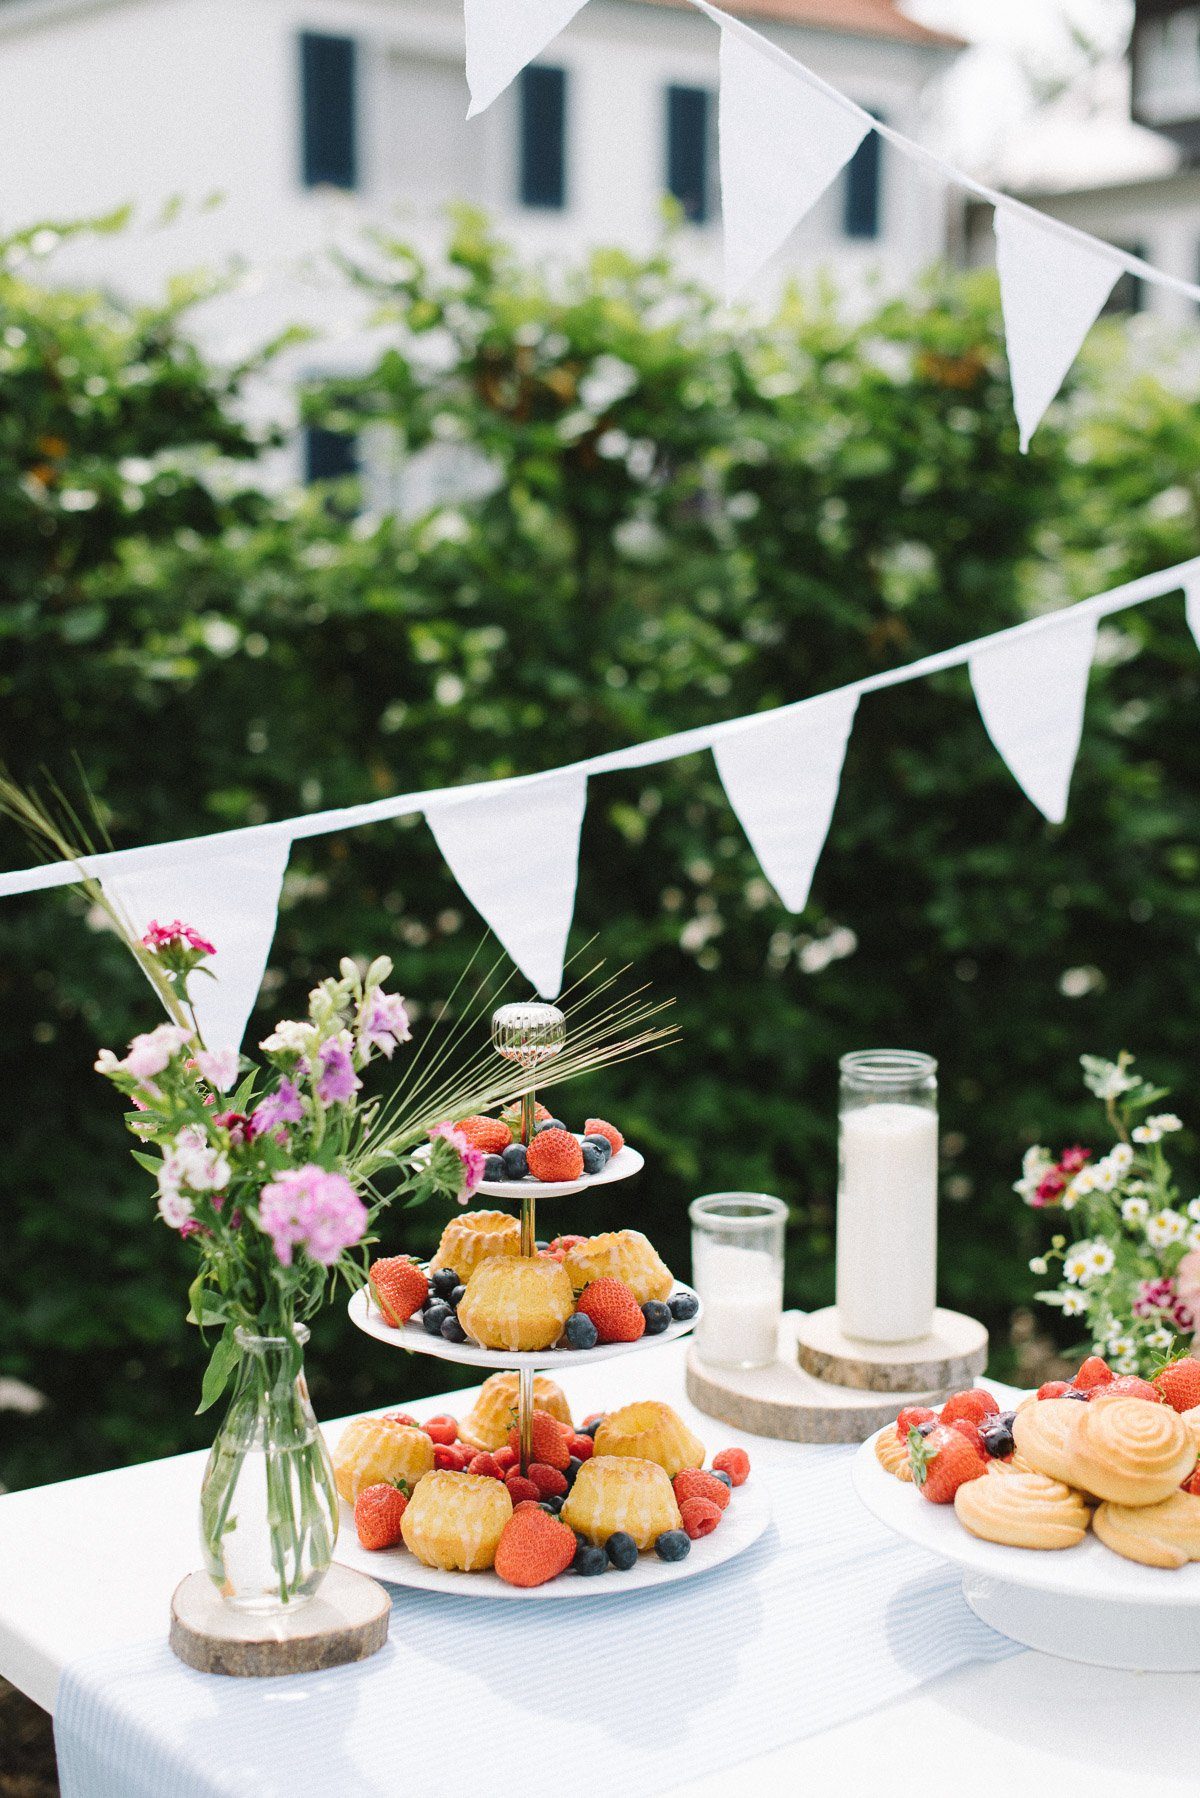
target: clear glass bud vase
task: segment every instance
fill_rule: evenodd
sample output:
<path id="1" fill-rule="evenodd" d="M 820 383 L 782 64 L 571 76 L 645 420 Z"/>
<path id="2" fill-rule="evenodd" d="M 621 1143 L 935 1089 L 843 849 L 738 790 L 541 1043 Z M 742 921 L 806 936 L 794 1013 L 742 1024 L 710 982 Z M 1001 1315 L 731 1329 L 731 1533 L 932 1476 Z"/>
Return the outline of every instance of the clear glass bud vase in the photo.
<path id="1" fill-rule="evenodd" d="M 265 1337 L 238 1330 L 240 1356 L 233 1395 L 207 1464 L 201 1490 L 201 1536 L 207 1570 L 228 1603 L 239 1610 L 264 1614 L 295 1610 L 314 1596 L 331 1564 L 338 1527 L 338 1501 L 331 1458 L 310 1403 L 303 1370 L 303 1350 L 310 1332 L 298 1325 L 291 1336 Z"/>

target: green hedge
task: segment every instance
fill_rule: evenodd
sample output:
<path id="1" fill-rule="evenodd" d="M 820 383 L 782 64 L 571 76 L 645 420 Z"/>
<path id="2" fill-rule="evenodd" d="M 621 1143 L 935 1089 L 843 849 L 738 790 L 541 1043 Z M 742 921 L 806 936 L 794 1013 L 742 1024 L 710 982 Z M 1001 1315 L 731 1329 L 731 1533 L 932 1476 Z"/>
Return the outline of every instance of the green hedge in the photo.
<path id="1" fill-rule="evenodd" d="M 264 497 L 237 401 L 251 370 L 215 371 L 188 341 L 188 295 L 150 312 L 36 284 L 10 252 L 0 291 L 1 720 L 10 769 L 28 780 L 45 764 L 70 787 L 77 752 L 117 844 L 153 840 L 421 787 L 554 765 L 631 741 L 798 698 L 990 630 L 1196 552 L 1200 415 L 1138 364 L 1121 328 L 1100 334 L 1069 397 L 1019 456 L 991 278 L 948 276 L 852 325 L 833 302 L 790 295 L 769 324 L 732 321 L 669 266 L 606 251 L 550 291 L 466 216 L 440 276 L 390 242 L 341 272 L 372 294 L 388 346 L 365 378 L 310 397 L 312 419 L 395 439 L 406 458 L 435 444 L 469 446 L 493 469 L 493 491 L 409 521 L 353 514 L 349 494 Z M 790 918 L 762 878 L 706 756 L 593 782 L 584 834 L 576 934 L 678 998 L 681 1046 L 593 1082 L 575 1103 L 616 1119 L 648 1154 L 640 1187 L 580 1201 L 574 1227 L 644 1224 L 678 1269 L 687 1265 L 686 1200 L 705 1189 L 777 1190 L 792 1204 L 788 1296 L 807 1305 L 832 1296 L 836 1058 L 848 1048 L 897 1043 L 932 1051 L 943 1067 L 943 1298 L 986 1317 L 1005 1363 L 1010 1314 L 1029 1299 L 1037 1226 L 1009 1190 L 1026 1143 L 1078 1135 L 1078 1053 L 1134 1047 L 1187 1111 L 1200 980 L 1199 657 L 1174 598 L 1114 620 L 1103 633 L 1067 825 L 1047 827 L 992 751 L 960 674 L 869 697 L 860 708 L 834 824 L 807 913 Z M 89 1070 L 99 1044 L 120 1045 L 149 1015 L 134 971 L 61 893 L 0 906 L 8 1227 L 0 1263 L 0 1372 L 31 1381 L 51 1402 L 41 1418 L 4 1421 L 0 1479 L 17 1485 L 203 1443 L 212 1426 L 191 1419 L 202 1353 L 183 1321 L 186 1251 L 157 1224 L 110 1094 Z M 402 989 L 426 1008 L 445 992 L 481 933 L 420 820 L 297 844 L 253 1041 L 344 953 L 391 952 Z M 426 1364 L 398 1364 L 329 1315 L 310 1350 L 317 1403 L 326 1414 L 430 1389 Z M 431 1244 L 439 1219 L 405 1215 L 410 1245 Z"/>

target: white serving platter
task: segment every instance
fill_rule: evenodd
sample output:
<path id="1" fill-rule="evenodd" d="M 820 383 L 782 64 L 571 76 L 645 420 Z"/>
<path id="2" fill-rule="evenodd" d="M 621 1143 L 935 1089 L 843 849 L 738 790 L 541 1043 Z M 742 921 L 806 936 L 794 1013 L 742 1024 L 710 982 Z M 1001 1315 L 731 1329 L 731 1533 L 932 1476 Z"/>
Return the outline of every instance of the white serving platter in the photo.
<path id="1" fill-rule="evenodd" d="M 471 1342 L 453 1343 L 427 1333 L 417 1317 L 399 1328 L 388 1323 L 371 1301 L 368 1288 L 362 1288 L 349 1300 L 348 1311 L 352 1322 L 367 1334 L 389 1346 L 495 1372 L 504 1369 L 542 1370 L 556 1367 L 564 1370 L 571 1362 L 583 1367 L 604 1359 L 631 1354 L 643 1348 L 663 1344 L 693 1331 L 702 1311 L 684 1321 L 672 1321 L 666 1330 L 628 1343 L 599 1344 L 588 1350 L 555 1347 L 546 1350 L 522 1352 L 486 1349 Z M 698 1298 L 691 1287 L 677 1281 L 671 1296 L 687 1293 Z"/>
<path id="2" fill-rule="evenodd" d="M 583 1176 L 576 1180 L 553 1182 L 542 1182 L 530 1176 L 518 1180 L 482 1181 L 476 1194 L 496 1199 L 519 1200 L 529 1195 L 535 1199 L 564 1197 L 631 1177 L 642 1170 L 645 1157 L 627 1144 L 610 1158 L 599 1174 Z M 413 1155 L 414 1162 L 429 1153 L 424 1147 Z"/>
<path id="3" fill-rule="evenodd" d="M 682 1562 L 664 1563 L 651 1551 L 640 1555 L 634 1567 L 622 1573 L 610 1567 L 602 1575 L 584 1578 L 569 1571 L 537 1588 L 511 1587 L 490 1570 L 471 1573 L 448 1572 L 425 1566 L 401 1545 L 387 1550 L 367 1551 L 358 1543 L 351 1506 L 341 1500 L 341 1521 L 335 1560 L 387 1584 L 458 1596 L 528 1602 L 574 1601 L 602 1597 L 617 1597 L 656 1588 L 713 1571 L 750 1548 L 765 1532 L 771 1517 L 769 1498 L 763 1485 L 753 1475 L 743 1487 L 736 1489 L 716 1531 L 694 1542 L 688 1555 Z"/>
<path id="4" fill-rule="evenodd" d="M 879 1431 L 862 1445 L 852 1466 L 855 1489 L 868 1510 L 899 1535 L 961 1568 L 964 1598 L 976 1615 L 1001 1633 L 1045 1653 L 1090 1664 L 1141 1671 L 1200 1671 L 1200 1563 L 1172 1571 L 1147 1567 L 1114 1554 L 1090 1532 L 1078 1546 L 1064 1550 L 1027 1550 L 990 1543 L 973 1536 L 958 1520 L 952 1505 L 935 1505 L 921 1498 L 913 1486 L 885 1472 L 873 1450 Z"/>

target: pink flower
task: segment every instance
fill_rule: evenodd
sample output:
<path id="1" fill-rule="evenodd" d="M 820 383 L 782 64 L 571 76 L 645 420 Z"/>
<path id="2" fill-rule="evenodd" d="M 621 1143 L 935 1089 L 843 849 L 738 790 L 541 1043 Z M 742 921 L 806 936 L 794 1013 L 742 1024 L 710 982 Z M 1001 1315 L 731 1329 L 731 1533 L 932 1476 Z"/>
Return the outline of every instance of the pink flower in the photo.
<path id="1" fill-rule="evenodd" d="M 177 947 L 204 955 L 216 954 L 215 946 L 192 928 L 178 920 L 164 926 L 152 920 L 142 940 L 143 945 L 155 951 Z"/>
<path id="2" fill-rule="evenodd" d="M 1134 1315 L 1144 1317 L 1172 1308 L 1177 1298 L 1175 1282 L 1171 1278 L 1163 1276 L 1150 1280 L 1141 1281 L 1133 1301 L 1132 1310 Z"/>
<path id="3" fill-rule="evenodd" d="M 239 1056 L 236 1050 L 227 1048 L 213 1051 L 199 1050 L 196 1055 L 196 1061 L 199 1071 L 206 1082 L 217 1090 L 223 1092 L 228 1090 L 236 1083 L 239 1064 Z"/>
<path id="4" fill-rule="evenodd" d="M 357 1245 L 365 1233 L 369 1220 L 367 1210 L 345 1176 L 309 1164 L 280 1174 L 264 1188 L 259 1201 L 260 1226 L 271 1238 L 277 1259 L 284 1266 L 291 1266 L 295 1249 L 302 1247 L 311 1259 L 325 1266 L 332 1266 L 344 1249 Z"/>
<path id="5" fill-rule="evenodd" d="M 283 1077 L 274 1093 L 267 1095 L 254 1111 L 251 1121 L 251 1135 L 258 1136 L 280 1125 L 302 1122 L 304 1117 L 304 1107 L 298 1087 L 289 1079 Z"/>
<path id="6" fill-rule="evenodd" d="M 1190 1250 L 1181 1260 L 1176 1270 L 1175 1285 L 1177 1299 L 1191 1314 L 1193 1318 L 1200 1317 L 1200 1250 Z"/>
<path id="7" fill-rule="evenodd" d="M 361 1088 L 362 1083 L 355 1073 L 349 1054 L 341 1043 L 335 1040 L 325 1043 L 320 1052 L 320 1061 L 324 1070 L 317 1084 L 317 1095 L 323 1104 L 348 1102 L 356 1091 Z"/>
<path id="8" fill-rule="evenodd" d="M 463 1184 L 457 1196 L 457 1203 L 465 1205 L 478 1188 L 482 1180 L 486 1159 L 485 1154 L 469 1142 L 461 1130 L 451 1123 L 442 1123 L 431 1128 L 429 1132 L 430 1138 L 441 1138 L 447 1141 L 457 1152 L 463 1167 Z"/>
<path id="9" fill-rule="evenodd" d="M 253 1139 L 255 1133 L 249 1116 L 232 1111 L 225 1111 L 214 1115 L 213 1123 L 228 1130 L 230 1136 L 231 1146 L 240 1147 L 248 1145 Z"/>
<path id="10" fill-rule="evenodd" d="M 1036 1206 L 1044 1206 L 1056 1203 L 1065 1189 L 1066 1181 L 1060 1171 L 1056 1168 L 1049 1171 L 1038 1184 L 1032 1203 Z"/>
<path id="11" fill-rule="evenodd" d="M 411 1030 L 405 1002 L 401 996 L 388 994 L 378 989 L 372 995 L 359 1027 L 359 1049 L 368 1053 L 371 1047 L 377 1047 L 389 1060 L 397 1045 L 411 1040 Z"/>
<path id="12" fill-rule="evenodd" d="M 118 1066 L 141 1081 L 149 1080 L 164 1070 L 171 1060 L 190 1039 L 190 1032 L 178 1026 L 164 1023 L 151 1032 L 135 1036 L 123 1061 Z"/>
<path id="13" fill-rule="evenodd" d="M 1079 1172 L 1091 1158 L 1092 1152 L 1077 1145 L 1063 1150 L 1058 1165 L 1060 1171 L 1069 1177 Z"/>

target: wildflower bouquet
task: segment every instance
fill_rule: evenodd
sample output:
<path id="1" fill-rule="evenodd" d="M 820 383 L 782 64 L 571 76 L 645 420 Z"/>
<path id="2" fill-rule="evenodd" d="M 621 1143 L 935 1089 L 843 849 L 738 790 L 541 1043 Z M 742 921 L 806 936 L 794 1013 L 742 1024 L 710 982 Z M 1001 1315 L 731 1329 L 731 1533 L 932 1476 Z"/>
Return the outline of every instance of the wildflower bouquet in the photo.
<path id="1" fill-rule="evenodd" d="M 1166 1141 L 1184 1126 L 1174 1113 L 1151 1111 L 1167 1095 L 1133 1071 L 1133 1057 L 1124 1051 L 1114 1063 L 1090 1056 L 1081 1057 L 1085 1085 L 1103 1104 L 1112 1144 L 1102 1155 L 1076 1144 L 1056 1156 L 1040 1145 L 1028 1149 L 1015 1191 L 1033 1208 L 1075 1213 L 1074 1239 L 1056 1233 L 1048 1252 L 1030 1261 L 1031 1272 L 1045 1276 L 1053 1263 L 1062 1266 L 1059 1286 L 1037 1293 L 1038 1300 L 1082 1321 L 1096 1353 L 1105 1355 L 1119 1373 L 1152 1374 L 1167 1359 L 1189 1352 L 1200 1325 L 1200 1197 L 1184 1204 L 1167 1158 Z"/>

